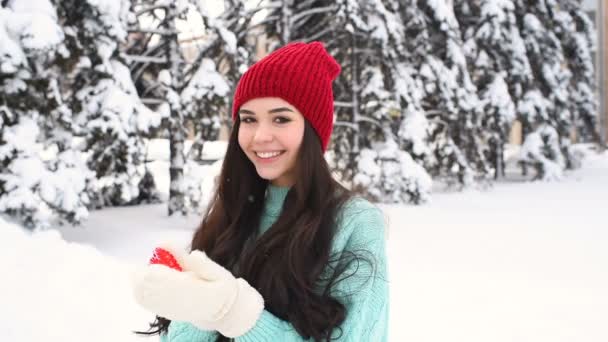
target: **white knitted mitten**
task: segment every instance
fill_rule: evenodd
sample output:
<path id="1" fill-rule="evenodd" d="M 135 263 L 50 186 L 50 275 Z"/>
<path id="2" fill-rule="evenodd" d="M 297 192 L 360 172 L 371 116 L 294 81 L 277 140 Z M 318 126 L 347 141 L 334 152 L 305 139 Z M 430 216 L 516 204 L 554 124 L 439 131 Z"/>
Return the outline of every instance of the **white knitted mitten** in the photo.
<path id="1" fill-rule="evenodd" d="M 153 264 L 138 269 L 133 276 L 133 290 L 136 301 L 147 310 L 165 318 L 178 321 L 187 321 L 204 330 L 215 330 L 227 337 L 233 338 L 243 335 L 253 327 L 264 309 L 264 301 L 261 295 L 242 278 L 237 279 L 226 269 L 212 260 L 200 251 L 194 251 L 188 254 L 178 249 L 170 247 L 163 247 L 171 252 L 182 267 L 184 271 L 180 272 L 163 265 Z"/>

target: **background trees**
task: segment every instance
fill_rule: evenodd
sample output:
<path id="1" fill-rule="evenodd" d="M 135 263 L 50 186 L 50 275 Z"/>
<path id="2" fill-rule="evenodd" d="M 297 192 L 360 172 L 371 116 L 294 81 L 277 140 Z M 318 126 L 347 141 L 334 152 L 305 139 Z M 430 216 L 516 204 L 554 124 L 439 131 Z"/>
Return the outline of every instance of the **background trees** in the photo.
<path id="1" fill-rule="evenodd" d="M 422 203 L 429 198 L 433 181 L 459 189 L 505 177 L 505 150 L 511 128 L 516 121 L 522 126 L 524 140 L 519 158 L 523 172 L 534 178 L 559 178 L 565 169 L 577 167 L 581 160 L 572 142 L 598 142 L 593 57 L 596 39 L 593 25 L 577 1 L 560 0 L 442 1 L 420 0 L 328 0 L 246 2 L 242 0 L 224 0 L 221 15 L 211 15 L 202 1 L 121 0 L 117 1 L 3 0 L 0 13 L 0 210 L 36 228 L 53 221 L 79 223 L 91 208 L 159 201 L 159 194 L 147 164 L 147 143 L 151 137 L 168 139 L 170 152 L 168 214 L 197 210 L 201 200 L 199 164 L 204 162 L 204 143 L 219 139 L 221 126 L 230 127 L 231 95 L 242 73 L 262 55 L 288 42 L 321 40 L 343 68 L 335 84 L 335 128 L 328 158 L 342 182 L 378 201 Z"/>

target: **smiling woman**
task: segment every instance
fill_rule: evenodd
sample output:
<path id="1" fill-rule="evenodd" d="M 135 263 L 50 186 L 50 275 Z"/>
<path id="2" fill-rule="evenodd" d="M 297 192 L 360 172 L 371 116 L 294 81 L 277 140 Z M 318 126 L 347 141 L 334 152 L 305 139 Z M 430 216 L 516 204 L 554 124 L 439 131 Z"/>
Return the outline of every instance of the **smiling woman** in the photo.
<path id="1" fill-rule="evenodd" d="M 134 279 L 134 292 L 138 303 L 158 316 L 149 334 L 159 333 L 164 342 L 261 341 L 385 341 L 387 337 L 388 313 L 388 292 L 383 215 L 376 207 L 342 187 L 332 176 L 324 156 L 333 126 L 333 103 L 332 82 L 340 72 L 340 67 L 319 42 L 293 43 L 279 49 L 252 66 L 242 77 L 236 89 L 232 113 L 234 122 L 216 191 L 193 238 L 189 254 L 178 248 L 167 247 L 185 272 L 180 272 L 162 265 L 145 266 Z"/>

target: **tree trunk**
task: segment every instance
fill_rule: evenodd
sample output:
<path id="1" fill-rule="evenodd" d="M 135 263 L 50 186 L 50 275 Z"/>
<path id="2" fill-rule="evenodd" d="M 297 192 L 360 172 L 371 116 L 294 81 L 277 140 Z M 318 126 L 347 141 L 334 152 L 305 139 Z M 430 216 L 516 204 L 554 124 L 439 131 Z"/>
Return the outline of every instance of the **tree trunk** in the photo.
<path id="1" fill-rule="evenodd" d="M 168 207 L 168 216 L 176 212 L 180 212 L 185 215 L 186 213 L 184 187 L 184 179 L 183 170 L 185 162 L 184 153 L 184 142 L 186 135 L 186 129 L 184 126 L 184 121 L 178 104 L 174 103 L 175 99 L 166 99 L 170 105 L 171 111 L 169 121 L 170 166 L 170 183 Z M 180 57 L 177 33 L 167 37 L 168 41 L 166 45 L 169 66 L 171 74 L 171 85 L 167 92 L 167 96 L 172 92 L 179 93 L 183 79 L 181 64 L 182 58 Z M 172 32 L 176 32 L 175 19 L 175 4 L 171 4 L 166 16 L 172 19 L 167 20 L 167 29 Z"/>
<path id="2" fill-rule="evenodd" d="M 281 33 L 282 45 L 286 44 L 290 41 L 291 37 L 291 23 L 292 11 L 291 9 L 293 5 L 291 0 L 283 0 L 282 14 L 281 18 L 281 22 L 282 28 Z"/>

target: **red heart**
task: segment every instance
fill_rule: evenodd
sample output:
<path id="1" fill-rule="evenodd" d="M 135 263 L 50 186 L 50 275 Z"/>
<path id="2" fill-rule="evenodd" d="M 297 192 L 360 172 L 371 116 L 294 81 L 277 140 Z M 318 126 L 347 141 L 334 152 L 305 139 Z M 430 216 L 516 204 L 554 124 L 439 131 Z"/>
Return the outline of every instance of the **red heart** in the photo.
<path id="1" fill-rule="evenodd" d="M 173 255 L 168 251 L 162 248 L 158 247 L 154 251 L 152 258 L 150 260 L 149 264 L 161 264 L 169 267 L 179 271 L 183 270 Z"/>

